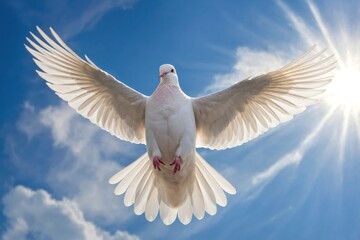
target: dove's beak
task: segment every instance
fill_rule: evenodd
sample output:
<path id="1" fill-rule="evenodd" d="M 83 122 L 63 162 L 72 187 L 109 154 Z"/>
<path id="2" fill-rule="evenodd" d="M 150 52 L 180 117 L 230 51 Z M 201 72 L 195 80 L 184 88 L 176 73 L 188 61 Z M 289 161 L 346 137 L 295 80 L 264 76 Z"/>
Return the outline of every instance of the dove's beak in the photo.
<path id="1" fill-rule="evenodd" d="M 168 72 L 162 71 L 159 76 L 161 78 L 165 76 Z"/>

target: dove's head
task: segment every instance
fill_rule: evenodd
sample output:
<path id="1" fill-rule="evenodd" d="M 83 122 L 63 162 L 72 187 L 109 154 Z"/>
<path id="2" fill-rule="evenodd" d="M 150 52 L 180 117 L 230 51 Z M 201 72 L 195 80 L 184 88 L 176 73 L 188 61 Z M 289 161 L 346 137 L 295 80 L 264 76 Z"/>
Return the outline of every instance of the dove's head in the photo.
<path id="1" fill-rule="evenodd" d="M 166 83 L 171 84 L 178 85 L 178 77 L 176 71 L 176 69 L 170 64 L 164 64 L 160 66 L 159 71 L 159 76 L 162 83 Z"/>

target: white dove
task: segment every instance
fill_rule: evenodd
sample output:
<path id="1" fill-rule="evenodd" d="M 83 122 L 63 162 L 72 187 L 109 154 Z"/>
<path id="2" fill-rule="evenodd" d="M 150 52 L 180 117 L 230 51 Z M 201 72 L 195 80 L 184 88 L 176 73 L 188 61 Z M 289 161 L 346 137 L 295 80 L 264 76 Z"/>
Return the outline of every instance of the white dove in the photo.
<path id="1" fill-rule="evenodd" d="M 330 82 L 331 78 L 328 74 L 335 66 L 334 55 L 329 56 L 323 51 L 315 53 L 313 48 L 306 52 L 296 60 L 275 71 L 239 82 L 224 90 L 200 98 L 191 98 L 182 91 L 179 85 L 177 72 L 171 64 L 160 65 L 160 83 L 152 95 L 148 97 L 132 89 L 98 67 L 87 57 L 85 61 L 72 51 L 55 32 L 50 28 L 55 41 L 37 27 L 43 40 L 31 33 L 36 43 L 27 38 L 32 48 L 25 45 L 27 50 L 35 57 L 34 61 L 42 71 L 37 71 L 51 89 L 80 114 L 92 122 L 120 139 L 136 143 L 146 144 L 148 152 L 110 178 L 109 183 L 116 184 L 115 195 L 125 194 L 123 203 L 127 206 L 134 205 L 134 212 L 138 215 L 144 213 L 148 221 L 154 221 L 159 211 L 162 221 L 167 225 L 172 224 L 178 216 L 182 224 L 189 224 L 193 215 L 198 219 L 202 219 L 206 212 L 210 215 L 216 214 L 217 205 L 227 206 L 227 198 L 224 191 L 230 194 L 236 194 L 234 187 L 213 168 L 196 152 L 196 148 L 225 149 L 241 145 L 282 122 L 289 120 L 296 114 L 302 112 L 306 106 L 317 102 L 316 97 L 323 93 L 323 87 Z"/>

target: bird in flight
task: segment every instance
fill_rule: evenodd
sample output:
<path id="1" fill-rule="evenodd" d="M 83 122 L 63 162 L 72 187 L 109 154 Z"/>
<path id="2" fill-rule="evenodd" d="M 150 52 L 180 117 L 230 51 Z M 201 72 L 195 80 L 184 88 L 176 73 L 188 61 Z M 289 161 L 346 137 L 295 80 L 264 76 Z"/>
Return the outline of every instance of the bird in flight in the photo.
<path id="1" fill-rule="evenodd" d="M 324 87 L 332 80 L 328 73 L 335 67 L 334 56 L 327 54 L 326 50 L 316 52 L 314 46 L 295 60 L 275 71 L 240 81 L 221 91 L 205 96 L 194 98 L 187 96 L 180 87 L 176 69 L 170 64 L 161 65 L 159 71 L 160 82 L 151 96 L 146 96 L 129 87 L 98 67 L 86 55 L 84 60 L 68 47 L 51 27 L 52 38 L 36 27 L 42 39 L 32 33 L 33 40 L 26 38 L 30 46 L 25 45 L 26 49 L 33 55 L 36 65 L 40 68 L 37 72 L 54 92 L 80 114 L 101 128 L 120 139 L 134 143 L 146 144 L 147 152 L 109 179 L 109 184 L 117 184 L 114 193 L 118 195 L 124 194 L 124 205 L 129 206 L 134 205 L 135 214 L 140 215 L 144 213 L 147 221 L 154 221 L 159 214 L 164 224 L 171 225 L 177 218 L 185 225 L 190 223 L 194 215 L 199 220 L 204 218 L 205 212 L 212 216 L 216 214 L 218 205 L 223 207 L 227 205 L 227 197 L 225 193 L 236 194 L 235 188 L 200 156 L 195 149 L 200 147 L 219 150 L 238 146 L 251 140 L 282 122 L 288 121 L 295 115 L 305 110 L 306 106 L 316 103 L 319 95 L 324 92 Z"/>

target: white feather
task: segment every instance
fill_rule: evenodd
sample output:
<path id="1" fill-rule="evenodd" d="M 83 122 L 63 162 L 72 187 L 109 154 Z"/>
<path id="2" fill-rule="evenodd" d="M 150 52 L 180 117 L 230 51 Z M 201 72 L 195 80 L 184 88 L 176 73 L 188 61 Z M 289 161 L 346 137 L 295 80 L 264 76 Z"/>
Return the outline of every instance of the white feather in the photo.
<path id="1" fill-rule="evenodd" d="M 171 225 L 176 219 L 177 213 L 177 209 L 169 207 L 169 206 L 162 201 L 161 200 L 160 207 L 160 216 L 162 220 L 165 225 Z"/>
<path id="2" fill-rule="evenodd" d="M 159 206 L 159 198 L 158 191 L 157 187 L 153 184 L 149 195 L 146 203 L 145 212 L 146 219 L 151 222 L 154 221 L 158 214 Z"/>
<path id="3" fill-rule="evenodd" d="M 130 184 L 131 184 L 135 177 L 141 170 L 146 164 L 148 162 L 142 161 L 144 162 L 140 162 L 140 163 L 137 167 L 133 169 L 133 171 L 128 173 L 119 183 L 116 187 L 114 192 L 115 194 L 116 195 L 120 195 L 124 193 L 128 188 Z"/>
<path id="4" fill-rule="evenodd" d="M 147 164 L 142 167 L 142 168 L 136 175 L 134 179 L 129 186 L 125 194 L 124 199 L 124 205 L 128 207 L 135 203 L 136 191 L 140 185 L 140 181 L 142 180 L 143 176 L 145 176 L 148 171 L 151 171 L 151 165 L 149 164 Z"/>
<path id="5" fill-rule="evenodd" d="M 115 184 L 121 181 L 127 174 L 135 169 L 143 163 L 145 162 L 147 154 L 146 153 L 144 154 L 132 163 L 117 173 L 109 179 L 109 183 L 111 184 Z"/>
<path id="6" fill-rule="evenodd" d="M 210 174 L 214 178 L 224 191 L 225 191 L 230 194 L 234 195 L 236 192 L 235 188 L 223 177 L 203 159 L 200 155 L 201 154 L 196 153 L 196 162 L 199 167 L 200 165 L 200 169 L 205 168 Z"/>
<path id="7" fill-rule="evenodd" d="M 179 219 L 182 224 L 186 225 L 190 223 L 192 219 L 192 209 L 191 196 L 188 194 L 186 197 L 186 199 L 182 205 L 178 208 L 178 215 Z"/>
<path id="8" fill-rule="evenodd" d="M 146 182 L 143 189 L 141 191 L 138 198 L 135 200 L 134 209 L 135 214 L 140 215 L 145 212 L 145 208 L 147 203 L 148 197 L 152 188 L 154 183 L 155 176 L 152 171 L 149 178 Z"/>
<path id="9" fill-rule="evenodd" d="M 204 200 L 198 183 L 197 181 L 194 181 L 193 185 L 193 191 L 191 197 L 193 209 L 194 216 L 198 219 L 200 220 L 203 219 L 205 212 Z"/>
<path id="10" fill-rule="evenodd" d="M 212 190 L 205 178 L 203 176 L 198 168 L 196 168 L 195 171 L 196 176 L 196 180 L 199 185 L 204 201 L 204 207 L 206 212 L 210 215 L 215 215 L 217 211 L 216 204 L 216 199 Z"/>

